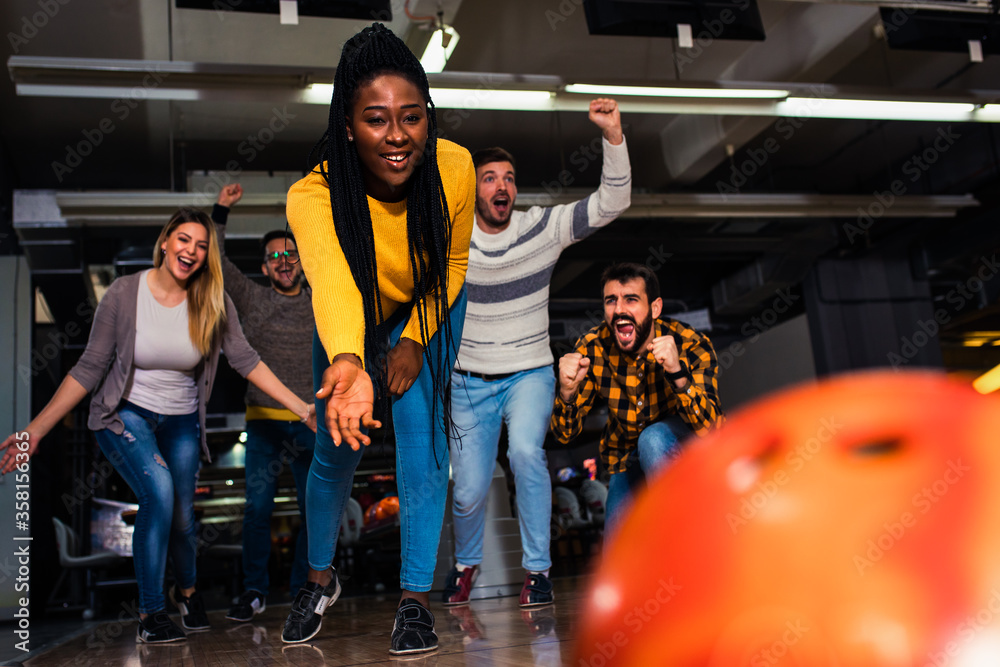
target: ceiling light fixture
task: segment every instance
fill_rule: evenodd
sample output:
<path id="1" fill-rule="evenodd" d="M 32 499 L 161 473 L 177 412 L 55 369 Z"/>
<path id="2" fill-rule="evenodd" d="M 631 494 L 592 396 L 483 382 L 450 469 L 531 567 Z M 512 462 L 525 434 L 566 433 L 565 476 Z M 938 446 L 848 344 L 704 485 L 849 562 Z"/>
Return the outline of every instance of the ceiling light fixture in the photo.
<path id="1" fill-rule="evenodd" d="M 758 87 L 730 88 L 716 86 L 686 87 L 603 86 L 594 84 L 566 84 L 556 76 L 461 72 L 429 73 L 435 105 L 447 109 L 525 111 L 586 111 L 594 95 L 616 95 L 622 113 L 668 114 L 958 122 L 1000 122 L 1000 105 L 992 102 L 1000 96 L 996 91 L 972 91 L 943 98 L 937 92 L 911 93 L 911 99 L 874 99 L 885 94 L 884 90 L 843 90 L 831 85 L 780 83 Z M 329 105 L 333 84 L 315 82 L 332 81 L 333 71 L 326 69 L 307 70 L 283 66 L 252 66 L 169 61 L 123 60 L 12 56 L 6 62 L 18 95 L 56 97 L 213 102 Z M 445 57 L 457 40 L 457 33 L 445 44 L 435 30 L 431 42 L 444 48 Z"/>
<path id="2" fill-rule="evenodd" d="M 556 109 L 553 93 L 546 91 L 493 89 L 485 88 L 431 88 L 431 96 L 436 107 L 458 109 L 481 110 L 551 111 Z"/>
<path id="3" fill-rule="evenodd" d="M 850 119 L 936 121 L 950 121 L 959 122 L 973 120 L 972 115 L 976 107 L 971 103 L 909 101 L 819 98 L 791 97 L 776 105 L 777 115 L 801 117 L 806 116 L 825 118 Z"/>
<path id="4" fill-rule="evenodd" d="M 436 73 L 443 72 L 447 63 L 456 47 L 460 38 L 454 27 L 444 24 L 433 32 L 420 60 L 426 73 Z"/>
<path id="5" fill-rule="evenodd" d="M 988 394 L 1000 389 L 1000 364 L 977 378 L 973 382 L 974 389 L 982 394 Z"/>
<path id="6" fill-rule="evenodd" d="M 439 88 L 435 87 L 430 90 L 434 106 L 444 109 L 495 110 L 553 111 L 553 94 L 547 91 L 527 90 L 512 90 L 488 88 Z M 329 104 L 332 97 L 333 84 L 312 84 L 303 95 L 301 101 L 316 104 Z"/>
<path id="7" fill-rule="evenodd" d="M 572 94 L 580 94 L 606 96 L 635 96 L 713 99 L 786 99 L 790 94 L 788 90 L 772 89 L 732 88 L 702 88 L 656 87 L 604 85 L 584 84 L 570 84 L 565 87 L 565 92 Z"/>

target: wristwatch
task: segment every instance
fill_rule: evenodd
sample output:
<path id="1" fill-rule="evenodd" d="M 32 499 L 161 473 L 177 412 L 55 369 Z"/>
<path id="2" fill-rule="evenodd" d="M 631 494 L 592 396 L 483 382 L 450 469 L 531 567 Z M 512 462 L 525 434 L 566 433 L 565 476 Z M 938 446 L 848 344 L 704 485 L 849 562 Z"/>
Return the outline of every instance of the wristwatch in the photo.
<path id="1" fill-rule="evenodd" d="M 688 377 L 687 372 L 682 365 L 680 370 L 674 373 L 665 372 L 665 377 L 672 383 L 676 383 L 677 380 L 683 379 Z"/>

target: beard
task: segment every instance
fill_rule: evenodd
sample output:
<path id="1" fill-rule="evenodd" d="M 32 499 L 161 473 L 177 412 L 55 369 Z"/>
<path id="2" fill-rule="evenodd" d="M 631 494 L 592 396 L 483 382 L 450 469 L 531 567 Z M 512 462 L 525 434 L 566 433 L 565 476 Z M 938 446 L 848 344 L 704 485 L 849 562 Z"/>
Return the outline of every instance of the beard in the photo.
<path id="1" fill-rule="evenodd" d="M 631 355 L 635 355 L 640 351 L 640 347 L 644 345 L 652 329 L 653 321 L 652 315 L 650 311 L 641 323 L 636 323 L 635 319 L 630 315 L 624 314 L 615 316 L 614 320 L 609 324 L 613 334 L 615 344 L 621 352 Z M 624 343 L 622 332 L 619 331 L 617 322 L 626 321 L 631 322 L 632 330 L 632 334 Z"/>
<path id="2" fill-rule="evenodd" d="M 477 218 L 490 227 L 497 228 L 505 227 L 510 221 L 513 210 L 513 201 L 509 200 L 507 209 L 501 213 L 495 215 L 490 203 L 477 197 L 476 208 Z"/>
<path id="3" fill-rule="evenodd" d="M 302 282 L 303 276 L 301 272 L 294 276 L 291 282 L 288 286 L 284 285 L 285 281 L 279 278 L 277 272 L 267 274 L 272 287 L 272 288 L 281 293 L 293 292 L 299 287 Z"/>

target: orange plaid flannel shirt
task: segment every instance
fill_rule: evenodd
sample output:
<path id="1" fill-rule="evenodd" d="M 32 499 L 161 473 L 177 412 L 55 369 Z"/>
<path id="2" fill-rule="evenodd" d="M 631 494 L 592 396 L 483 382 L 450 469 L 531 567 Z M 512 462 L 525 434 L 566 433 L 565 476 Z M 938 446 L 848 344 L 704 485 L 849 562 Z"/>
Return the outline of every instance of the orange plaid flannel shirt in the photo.
<path id="1" fill-rule="evenodd" d="M 655 319 L 653 337 L 671 334 L 677 343 L 682 368 L 688 376 L 688 384 L 682 389 L 676 389 L 665 376 L 665 372 L 649 351 L 635 357 L 621 353 L 607 324 L 603 323 L 586 334 L 577 343 L 576 352 L 590 358 L 591 366 L 572 403 L 565 403 L 557 391 L 550 425 L 553 433 L 560 442 L 567 443 L 582 432 L 583 421 L 598 396 L 608 401 L 609 415 L 600 443 L 601 460 L 612 474 L 625 471 L 629 454 L 636 445 L 643 428 L 669 415 L 677 415 L 690 426 L 696 435 L 704 435 L 724 421 L 718 394 L 717 379 L 718 362 L 710 339 L 675 319 Z"/>

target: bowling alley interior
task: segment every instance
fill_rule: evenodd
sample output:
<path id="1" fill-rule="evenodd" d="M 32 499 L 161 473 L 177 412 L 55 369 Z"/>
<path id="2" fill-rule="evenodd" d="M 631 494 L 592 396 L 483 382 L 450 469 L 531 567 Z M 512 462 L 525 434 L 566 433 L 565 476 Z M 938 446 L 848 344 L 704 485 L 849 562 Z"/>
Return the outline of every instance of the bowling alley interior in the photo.
<path id="1" fill-rule="evenodd" d="M 0 545 L 0 665 L 387 665 L 406 660 L 429 665 L 648 666 L 975 666 L 1000 664 L 1000 402 L 1000 0 L 7 0 L 0 5 L 7 66 L 0 87 L 0 439 L 12 434 L 0 458 Z M 426 73 L 436 124 L 420 160 L 443 160 L 445 141 L 474 153 L 498 145 L 516 159 L 502 207 L 539 224 L 507 247 L 483 245 L 487 200 L 451 205 L 450 220 L 476 226 L 460 258 L 470 314 L 460 345 L 498 346 L 469 335 L 473 311 L 486 322 L 502 305 L 475 264 L 549 232 L 561 246 L 541 270 L 510 285 L 540 280 L 550 361 L 556 410 L 539 445 L 552 503 L 528 501 L 508 422 L 485 472 L 481 562 L 470 578 L 457 569 L 455 444 L 439 475 L 450 479 L 441 523 L 404 522 L 411 501 L 402 491 L 395 419 L 381 398 L 340 516 L 332 562 L 338 590 L 309 641 L 287 639 L 305 564 L 304 479 L 292 468 L 298 445 L 285 442 L 268 472 L 274 503 L 255 552 L 269 587 L 242 622 L 230 618 L 248 588 L 247 517 L 256 418 L 239 356 L 224 345 L 209 396 L 201 400 L 204 447 L 192 493 L 197 585 L 211 628 L 159 645 L 145 636 L 136 554 L 144 545 L 139 496 L 94 423 L 99 389 L 86 386 L 24 463 L 25 435 L 101 332 L 101 303 L 117 303 L 115 282 L 161 267 L 161 231 L 178 209 L 193 208 L 224 226 L 224 262 L 266 294 L 298 257 L 260 242 L 270 231 L 291 229 L 295 184 L 315 172 L 318 141 L 355 126 L 336 114 L 334 76 L 353 36 L 380 22 L 406 45 Z M 393 654 L 407 539 L 438 544 L 429 602 L 437 648 Z M 594 331 L 611 332 L 578 376 L 595 391 L 568 442 L 554 433 L 566 407 L 564 367 Z M 303 279 L 316 311 L 316 342 L 340 329 L 365 330 L 361 310 L 322 329 L 319 303 L 343 296 L 314 288 L 335 260 L 309 251 L 297 229 Z M 625 350 L 607 286 L 638 281 L 637 311 L 677 328 L 636 329 L 650 347 Z M 662 462 L 643 470 L 641 415 L 684 425 Z M 548 545 L 547 598 L 528 600 L 525 560 L 537 540 Z M 292 345 L 281 339 L 274 375 L 313 388 L 317 347 L 310 347 L 288 379 Z M 496 392 L 525 369 L 457 369 L 449 375 Z M 631 189 L 627 208 L 590 228 L 612 187 Z M 612 99 L 625 145 L 613 144 L 592 101 Z M 241 328 L 293 326 L 291 310 L 273 308 Z M 173 551 L 159 579 L 168 598 L 184 588 Z M 619 262 L 659 280 L 655 309 L 648 278 L 603 278 Z M 123 372 L 120 346 L 98 369 L 106 384 Z M 613 514 L 607 499 L 627 476 L 630 496 Z M 241 190 L 222 224 L 213 213 L 236 184 Z M 653 349 L 659 339 L 673 351 L 679 373 Z M 639 367 L 660 380 L 617 380 Z M 455 573 L 470 587 L 449 602 Z M 165 612 L 177 625 L 185 613 L 166 599 Z M 526 513 L 543 532 L 526 540 Z M 565 210 L 563 231 L 542 231 Z M 337 279 L 362 300 L 346 269 Z"/>

